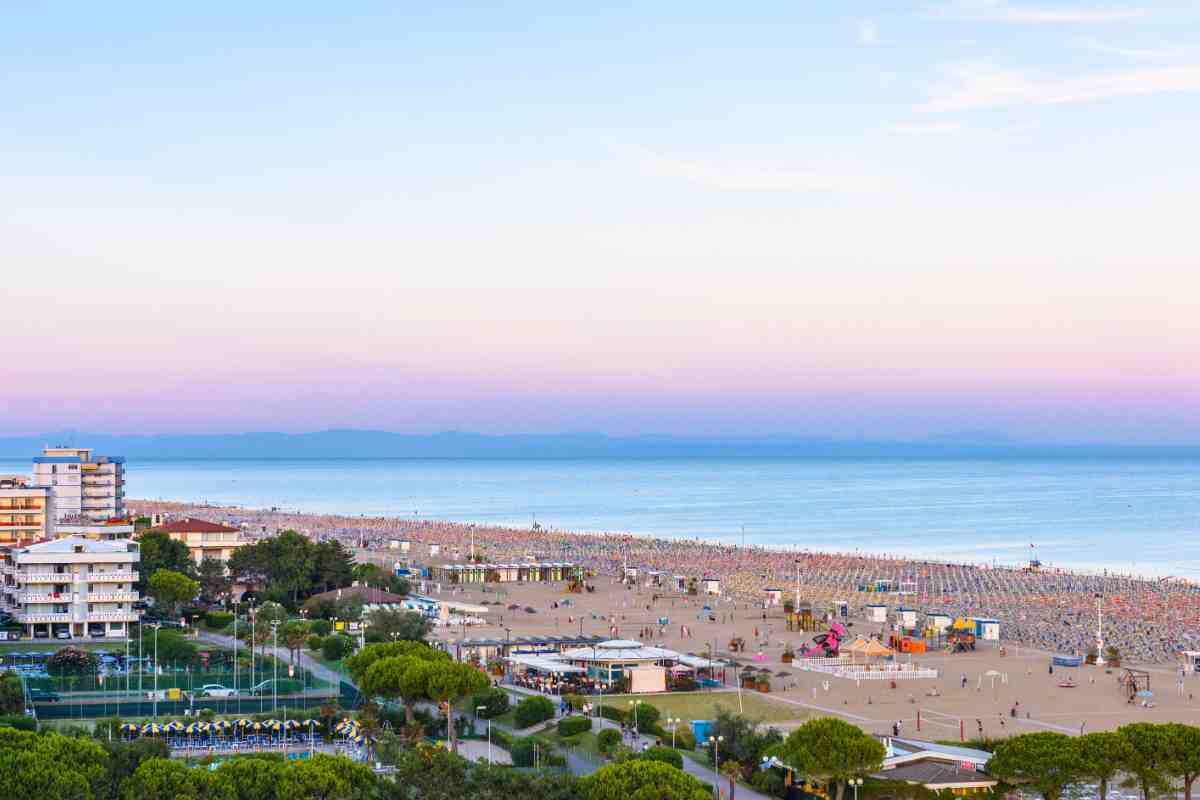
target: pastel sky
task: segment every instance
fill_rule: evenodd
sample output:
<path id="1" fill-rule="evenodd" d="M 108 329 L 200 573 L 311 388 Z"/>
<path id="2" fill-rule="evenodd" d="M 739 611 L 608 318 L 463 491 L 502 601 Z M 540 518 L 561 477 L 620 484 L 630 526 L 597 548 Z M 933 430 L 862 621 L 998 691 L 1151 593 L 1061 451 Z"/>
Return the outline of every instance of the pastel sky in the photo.
<path id="1" fill-rule="evenodd" d="M 1040 441 L 1200 443 L 1200 14 L 1195 1 L 947 0 L 888 2 L 428 3 L 292 2 L 13 4 L 0 30 L 0 260 L 6 357 L 0 380 L 0 435 L 74 428 L 115 432 L 290 430 L 356 426 L 400 430 L 669 432 L 700 435 L 784 432 L 845 438 L 913 438 L 975 430 Z"/>

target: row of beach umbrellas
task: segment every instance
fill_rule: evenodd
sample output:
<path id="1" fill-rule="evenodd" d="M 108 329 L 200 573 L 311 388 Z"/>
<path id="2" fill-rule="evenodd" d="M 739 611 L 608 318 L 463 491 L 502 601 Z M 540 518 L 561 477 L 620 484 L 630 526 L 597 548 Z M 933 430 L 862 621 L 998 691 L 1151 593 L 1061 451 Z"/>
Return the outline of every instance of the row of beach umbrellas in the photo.
<path id="1" fill-rule="evenodd" d="M 240 719 L 232 721 L 218 720 L 211 722 L 199 721 L 186 724 L 175 720 L 164 724 L 148 723 L 140 725 L 132 723 L 124 723 L 118 728 L 122 733 L 151 735 L 184 733 L 192 735 L 214 732 L 221 733 L 232 730 L 244 732 L 258 732 L 262 731 L 281 732 L 297 730 L 305 727 L 311 730 L 322 725 L 319 720 L 310 718 L 302 721 L 291 719 L 282 721 L 274 719 L 259 722 L 248 719 Z M 344 719 L 334 731 L 341 733 L 340 727 L 349 722 L 357 733 L 357 723 Z"/>

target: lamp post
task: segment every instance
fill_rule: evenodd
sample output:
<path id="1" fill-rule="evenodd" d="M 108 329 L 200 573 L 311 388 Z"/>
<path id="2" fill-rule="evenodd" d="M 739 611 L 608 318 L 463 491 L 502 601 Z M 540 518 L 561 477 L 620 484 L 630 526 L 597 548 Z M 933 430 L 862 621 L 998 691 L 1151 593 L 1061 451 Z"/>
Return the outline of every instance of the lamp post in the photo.
<path id="1" fill-rule="evenodd" d="M 680 718 L 675 718 L 667 717 L 667 723 L 670 728 L 672 736 L 672 749 L 674 749 L 676 745 L 676 733 L 677 727 L 681 720 Z"/>
<path id="2" fill-rule="evenodd" d="M 719 746 L 723 739 L 723 734 L 715 737 L 709 737 L 705 743 L 714 747 L 714 761 L 713 765 L 714 777 L 714 797 L 719 799 L 719 774 L 718 770 L 719 762 Z"/>
<path id="3" fill-rule="evenodd" d="M 153 710 L 152 715 L 155 720 L 157 719 L 157 701 L 158 697 L 157 688 L 157 679 L 159 670 L 159 666 L 157 654 L 157 646 L 158 632 L 161 627 L 161 623 L 157 623 L 152 625 L 154 629 L 154 679 L 153 702 L 152 706 Z"/>
<path id="4" fill-rule="evenodd" d="M 278 652 L 277 654 L 277 638 L 278 622 L 273 620 L 271 624 L 273 640 L 272 665 L 272 672 L 273 676 L 272 680 L 273 698 L 273 714 L 277 709 L 277 697 L 278 693 L 277 684 Z"/>
<path id="5" fill-rule="evenodd" d="M 237 646 L 238 643 L 237 630 L 238 608 L 239 604 L 235 599 L 233 603 L 235 611 L 234 619 L 233 646 L 233 683 L 234 697 L 236 698 L 238 694 L 238 669 Z M 240 710 L 240 701 L 238 709 Z"/>
<path id="6" fill-rule="evenodd" d="M 637 708 L 641 701 L 639 700 L 631 700 L 627 702 L 632 708 L 634 719 L 634 726 L 635 742 L 637 741 L 637 737 L 639 733 L 637 718 Z"/>
<path id="7" fill-rule="evenodd" d="M 487 740 L 488 744 L 487 759 L 488 765 L 492 764 L 491 726 L 491 720 L 489 716 L 487 719 Z M 476 706 L 476 716 L 478 716 L 478 712 L 486 710 L 486 706 Z"/>
<path id="8" fill-rule="evenodd" d="M 858 795 L 859 789 L 863 784 L 863 778 L 860 777 L 856 778 L 850 778 L 849 783 L 854 789 L 854 800 L 858 800 Z"/>
<path id="9" fill-rule="evenodd" d="M 799 614 L 800 598 L 800 569 L 801 559 L 794 559 L 795 569 L 795 590 L 794 609 L 795 613 Z"/>

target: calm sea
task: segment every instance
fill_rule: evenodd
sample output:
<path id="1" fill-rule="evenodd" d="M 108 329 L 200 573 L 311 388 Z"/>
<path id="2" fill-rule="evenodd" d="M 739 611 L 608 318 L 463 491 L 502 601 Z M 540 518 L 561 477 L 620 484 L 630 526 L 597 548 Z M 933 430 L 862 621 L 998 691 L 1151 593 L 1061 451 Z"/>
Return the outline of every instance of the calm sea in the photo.
<path id="1" fill-rule="evenodd" d="M 746 543 L 853 552 L 889 553 L 975 563 L 1019 564 L 1035 552 L 1044 563 L 1058 566 L 1200 578 L 1200 462 L 1185 460 L 926 460 L 391 460 L 318 460 L 246 460 L 132 461 L 128 465 L 127 496 L 351 514 L 390 515 L 528 527 L 534 520 L 546 527 L 585 531 L 617 531 L 738 543 Z M 28 472 L 28 461 L 3 460 L 0 473 Z"/>

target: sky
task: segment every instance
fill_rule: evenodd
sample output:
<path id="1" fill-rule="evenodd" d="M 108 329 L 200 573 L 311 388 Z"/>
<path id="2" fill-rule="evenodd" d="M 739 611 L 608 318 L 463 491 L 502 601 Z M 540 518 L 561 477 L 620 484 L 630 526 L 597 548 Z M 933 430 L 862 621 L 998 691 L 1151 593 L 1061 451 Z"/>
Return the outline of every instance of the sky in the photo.
<path id="1" fill-rule="evenodd" d="M 0 435 L 71 429 L 127 433 L 367 428 L 409 431 L 673 433 L 706 436 L 775 434 L 910 439 L 976 431 L 1035 442 L 1200 444 L 1200 260 L 1195 240 L 1200 161 L 1200 7 L 1193 2 L 941 0 L 929 2 L 610 3 L 578 10 L 565 3 L 293 3 L 32 3 L 7 10 L 0 35 L 0 256 L 6 361 L 0 388 Z"/>

